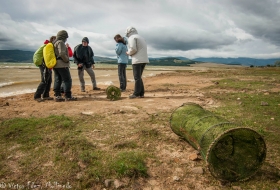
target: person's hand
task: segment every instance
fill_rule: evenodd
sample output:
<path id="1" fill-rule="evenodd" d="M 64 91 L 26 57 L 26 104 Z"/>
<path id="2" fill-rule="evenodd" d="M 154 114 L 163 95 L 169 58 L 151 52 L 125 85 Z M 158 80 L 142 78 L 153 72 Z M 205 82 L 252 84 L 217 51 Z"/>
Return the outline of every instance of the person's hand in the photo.
<path id="1" fill-rule="evenodd" d="M 93 63 L 92 68 L 93 70 L 95 67 Z"/>
<path id="2" fill-rule="evenodd" d="M 128 54 L 130 53 L 126 52 L 127 55 L 130 55 Z"/>
<path id="3" fill-rule="evenodd" d="M 83 66 L 80 62 L 78 65 L 78 67 L 82 67 Z"/>

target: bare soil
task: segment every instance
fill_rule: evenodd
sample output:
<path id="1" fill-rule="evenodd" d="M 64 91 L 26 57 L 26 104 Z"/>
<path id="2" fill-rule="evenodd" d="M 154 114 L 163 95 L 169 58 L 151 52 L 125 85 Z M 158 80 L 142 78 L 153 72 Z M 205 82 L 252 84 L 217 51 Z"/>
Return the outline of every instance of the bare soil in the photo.
<path id="1" fill-rule="evenodd" d="M 120 100 L 115 101 L 111 101 L 106 98 L 106 86 L 98 86 L 102 89 L 98 91 L 91 90 L 91 86 L 87 86 L 86 92 L 80 92 L 79 86 L 73 86 L 72 90 L 73 96 L 77 97 L 79 101 L 67 102 L 58 102 L 50 101 L 38 102 L 33 99 L 33 94 L 26 94 L 2 98 L 0 98 L 0 119 L 3 120 L 19 117 L 46 117 L 50 115 L 62 115 L 71 116 L 101 114 L 105 115 L 111 119 L 122 122 L 128 122 L 146 119 L 147 115 L 156 114 L 162 112 L 170 112 L 187 102 L 193 102 L 198 104 L 207 109 L 219 105 L 211 97 L 207 97 L 202 93 L 201 89 L 214 84 L 213 79 L 194 74 L 202 70 L 193 71 L 178 73 L 167 73 L 143 79 L 146 92 L 144 98 L 130 99 L 127 97 L 133 93 L 134 82 L 128 82 L 127 91 L 122 93 Z M 155 153 L 160 159 L 160 164 L 152 163 L 147 163 L 149 170 L 149 178 L 144 181 L 134 184 L 133 189 L 157 190 L 164 189 L 206 189 L 210 190 L 223 188 L 219 182 L 210 182 L 209 179 L 210 174 L 204 168 L 204 174 L 196 174 L 195 169 L 204 165 L 204 161 L 199 159 L 193 162 L 189 157 L 198 152 L 186 142 L 181 139 L 168 127 L 168 123 L 165 124 L 160 131 L 170 137 L 168 142 L 161 141 L 156 147 Z M 127 114 L 120 114 L 121 118 L 117 113 L 124 112 Z M 126 183 L 125 179 L 122 179 L 121 183 Z M 124 135 L 129 133 L 124 131 Z M 130 115 L 131 111 L 135 114 Z M 120 130 L 127 130 L 124 128 Z"/>

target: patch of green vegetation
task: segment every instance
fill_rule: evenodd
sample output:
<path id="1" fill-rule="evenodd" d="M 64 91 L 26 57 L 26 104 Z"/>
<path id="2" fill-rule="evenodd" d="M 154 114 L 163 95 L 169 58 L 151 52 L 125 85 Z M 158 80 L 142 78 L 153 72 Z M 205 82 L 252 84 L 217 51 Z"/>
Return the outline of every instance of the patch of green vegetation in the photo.
<path id="1" fill-rule="evenodd" d="M 148 137 L 149 138 L 156 138 L 160 136 L 160 134 L 158 130 L 154 129 L 149 129 L 151 130 L 141 130 L 140 132 L 140 136 L 142 136 L 146 138 Z"/>
<path id="2" fill-rule="evenodd" d="M 144 160 L 146 159 L 147 155 L 142 153 L 143 152 L 128 151 L 130 152 L 124 151 L 126 152 L 121 152 L 117 154 L 111 166 L 113 170 L 117 173 L 118 176 L 125 176 L 133 178 L 138 177 L 146 177 L 148 176 L 147 172 L 147 168 L 145 163 Z"/>
<path id="3" fill-rule="evenodd" d="M 0 154 L 0 164 L 1 168 L 0 177 L 8 177 L 10 181 L 17 181 L 17 183 L 25 183 L 31 179 L 35 179 L 42 182 L 46 179 L 49 181 L 57 181 L 61 183 L 65 183 L 69 182 L 78 189 L 84 189 L 102 184 L 105 179 L 117 177 L 143 177 L 147 176 L 147 168 L 145 164 L 145 160 L 148 154 L 143 151 L 130 151 L 138 147 L 136 142 L 128 141 L 116 144 L 111 146 L 112 142 L 105 139 L 99 142 L 105 143 L 106 147 L 112 148 L 104 150 L 97 145 L 97 141 L 91 140 L 88 135 L 94 131 L 94 135 L 100 136 L 104 134 L 108 136 L 108 139 L 115 139 L 115 143 L 119 137 L 115 136 L 114 132 L 105 130 L 112 127 L 113 123 L 106 118 L 99 115 L 94 115 L 90 117 L 84 116 L 73 118 L 62 116 L 52 116 L 45 118 L 18 118 L 0 122 L 0 129 L 2 132 L 0 135 L 0 149 L 2 150 Z M 18 170 L 17 174 L 13 173 Z M 98 124 L 99 121 L 102 125 Z"/>
<path id="4" fill-rule="evenodd" d="M 254 80 L 246 81 L 237 79 L 227 78 L 228 79 L 223 79 L 219 81 L 219 85 L 218 83 L 220 89 L 226 89 L 243 90 L 268 90 L 274 87 L 275 87 L 276 83 L 275 84 L 271 83 L 268 84 L 264 81 Z M 215 87 L 211 86 L 213 87 L 211 88 L 217 88 Z"/>

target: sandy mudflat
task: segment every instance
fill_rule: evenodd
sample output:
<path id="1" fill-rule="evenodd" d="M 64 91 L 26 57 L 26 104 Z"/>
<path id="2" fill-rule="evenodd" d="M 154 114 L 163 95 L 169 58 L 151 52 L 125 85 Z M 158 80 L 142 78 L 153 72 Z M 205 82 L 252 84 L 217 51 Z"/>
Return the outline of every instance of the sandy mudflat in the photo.
<path id="1" fill-rule="evenodd" d="M 133 93 L 134 82 L 128 81 L 127 91 L 122 93 L 121 100 L 113 101 L 106 99 L 106 93 L 105 91 L 108 85 L 98 85 L 102 89 L 99 91 L 93 91 L 90 85 L 86 86 L 86 92 L 80 92 L 79 85 L 74 85 L 72 90 L 73 96 L 77 97 L 79 101 L 73 102 L 61 102 L 47 101 L 39 103 L 33 100 L 33 93 L 29 93 L 25 94 L 0 98 L 0 116 L 1 120 L 16 117 L 45 117 L 51 115 L 60 115 L 62 114 L 72 116 L 83 112 L 98 113 L 104 113 L 108 111 L 116 111 L 122 109 L 129 111 L 141 106 L 145 112 L 153 113 L 162 110 L 171 110 L 181 105 L 185 102 L 195 102 L 204 105 L 214 106 L 213 100 L 210 99 L 202 94 L 199 90 L 201 88 L 212 85 L 211 79 L 201 76 L 197 76 L 193 73 L 189 75 L 187 70 L 185 74 L 176 75 L 173 70 L 168 73 L 161 73 L 154 76 L 147 77 L 143 79 L 146 91 L 144 99 L 129 99 L 128 96 Z M 201 64 L 196 64 L 185 69 L 194 72 L 204 72 L 209 69 L 228 69 L 237 67 L 239 66 L 230 66 L 218 64 L 205 63 Z M 184 87 L 176 89 L 168 90 L 168 85 L 177 85 L 180 84 Z M 186 84 L 188 88 L 184 88 Z"/>

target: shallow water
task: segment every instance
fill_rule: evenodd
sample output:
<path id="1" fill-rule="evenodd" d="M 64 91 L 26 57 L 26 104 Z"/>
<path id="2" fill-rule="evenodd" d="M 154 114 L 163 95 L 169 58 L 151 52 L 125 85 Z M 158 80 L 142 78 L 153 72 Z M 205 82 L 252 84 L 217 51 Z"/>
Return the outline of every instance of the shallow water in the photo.
<path id="1" fill-rule="evenodd" d="M 23 63 L 0 63 L 0 97 L 5 97 L 20 94 L 36 92 L 35 91 L 40 82 L 40 70 L 33 64 Z M 119 81 L 118 76 L 117 65 L 96 64 L 95 67 L 98 68 L 94 70 L 96 77 L 97 84 L 106 85 L 114 85 L 119 86 Z M 177 69 L 178 71 L 179 67 L 157 67 L 147 66 L 143 74 L 143 77 L 149 77 L 154 76 L 161 73 L 170 72 Z M 72 81 L 73 85 L 79 85 L 78 72 L 75 64 L 71 64 L 70 73 L 71 71 Z M 127 66 L 127 76 L 128 82 L 133 82 L 133 76 L 131 64 Z M 87 85 L 91 85 L 91 81 L 89 75 L 85 72 L 84 77 Z M 53 82 L 52 85 L 53 88 Z"/>

